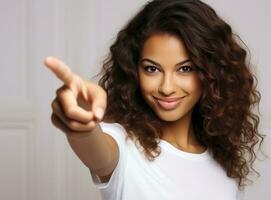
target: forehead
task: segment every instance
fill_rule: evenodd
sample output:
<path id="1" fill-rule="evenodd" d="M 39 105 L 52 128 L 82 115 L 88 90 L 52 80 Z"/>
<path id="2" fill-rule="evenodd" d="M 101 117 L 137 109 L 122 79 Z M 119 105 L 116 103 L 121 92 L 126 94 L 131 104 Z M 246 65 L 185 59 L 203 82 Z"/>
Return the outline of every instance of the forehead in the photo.
<path id="1" fill-rule="evenodd" d="M 187 50 L 183 41 L 181 38 L 171 34 L 159 33 L 151 36 L 144 42 L 143 47 L 141 53 L 141 57 L 149 56 L 152 57 L 166 57 L 174 59 L 178 58 L 179 59 L 183 58 L 184 59 L 188 58 L 188 55 Z"/>

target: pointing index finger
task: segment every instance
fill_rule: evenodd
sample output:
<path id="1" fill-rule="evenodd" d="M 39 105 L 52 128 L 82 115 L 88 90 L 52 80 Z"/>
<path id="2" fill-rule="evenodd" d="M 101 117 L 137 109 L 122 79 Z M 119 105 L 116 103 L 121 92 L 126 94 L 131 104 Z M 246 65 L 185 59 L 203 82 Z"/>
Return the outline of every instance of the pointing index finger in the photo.
<path id="1" fill-rule="evenodd" d="M 61 80 L 62 80 L 65 85 L 69 85 L 70 84 L 72 80 L 74 75 L 70 68 L 63 62 L 59 59 L 51 56 L 52 57 L 47 57 L 44 62 L 45 65 Z"/>

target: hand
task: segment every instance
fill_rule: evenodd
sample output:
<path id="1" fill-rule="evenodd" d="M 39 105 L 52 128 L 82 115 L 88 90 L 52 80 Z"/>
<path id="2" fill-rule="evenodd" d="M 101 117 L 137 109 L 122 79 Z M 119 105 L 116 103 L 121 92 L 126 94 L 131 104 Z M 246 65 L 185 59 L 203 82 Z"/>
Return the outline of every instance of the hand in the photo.
<path id="1" fill-rule="evenodd" d="M 54 125 L 65 133 L 69 136 L 73 136 L 78 137 L 85 135 L 89 135 L 90 133 L 96 126 L 99 121 L 103 119 L 104 111 L 106 109 L 107 95 L 103 88 L 96 84 L 90 81 L 84 79 L 72 72 L 70 68 L 66 64 L 60 60 L 54 57 L 47 57 L 44 62 L 45 65 L 64 83 L 62 87 L 58 88 L 56 92 L 56 97 L 53 101 L 51 105 L 53 111 L 51 116 L 51 120 Z"/>

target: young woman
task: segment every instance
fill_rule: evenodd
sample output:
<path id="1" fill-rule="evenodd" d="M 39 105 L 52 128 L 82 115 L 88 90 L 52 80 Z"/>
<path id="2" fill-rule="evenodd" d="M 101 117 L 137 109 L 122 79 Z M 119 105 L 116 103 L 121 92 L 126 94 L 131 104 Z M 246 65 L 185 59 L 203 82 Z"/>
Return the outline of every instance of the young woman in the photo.
<path id="1" fill-rule="evenodd" d="M 57 90 L 57 95 L 52 104 L 52 123 L 66 134 L 69 142 L 74 151 L 90 171 L 93 182 L 101 192 L 103 199 L 140 199 L 173 200 L 178 199 L 193 200 L 197 199 L 212 200 L 231 200 L 238 199 L 239 192 L 243 187 L 249 173 L 253 169 L 252 165 L 256 157 L 253 147 L 265 138 L 258 132 L 259 116 L 252 110 L 259 104 L 260 94 L 256 89 L 256 79 L 246 61 L 246 51 L 238 42 L 238 36 L 233 33 L 230 25 L 223 21 L 210 6 L 198 0 L 154 0 L 147 3 L 127 24 L 118 34 L 115 42 L 110 48 L 109 57 L 105 60 L 98 85 L 75 74 L 61 61 L 54 57 L 48 57 L 44 62 L 65 84 Z"/>

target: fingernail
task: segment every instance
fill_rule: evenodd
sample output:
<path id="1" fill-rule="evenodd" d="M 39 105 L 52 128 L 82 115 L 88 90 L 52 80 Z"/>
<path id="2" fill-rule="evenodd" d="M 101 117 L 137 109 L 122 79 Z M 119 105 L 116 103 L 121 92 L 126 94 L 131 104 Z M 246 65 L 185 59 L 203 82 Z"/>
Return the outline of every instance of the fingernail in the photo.
<path id="1" fill-rule="evenodd" d="M 101 120 L 104 114 L 104 109 L 103 109 L 99 107 L 97 109 L 96 107 L 95 114 L 98 118 L 100 120 Z"/>

